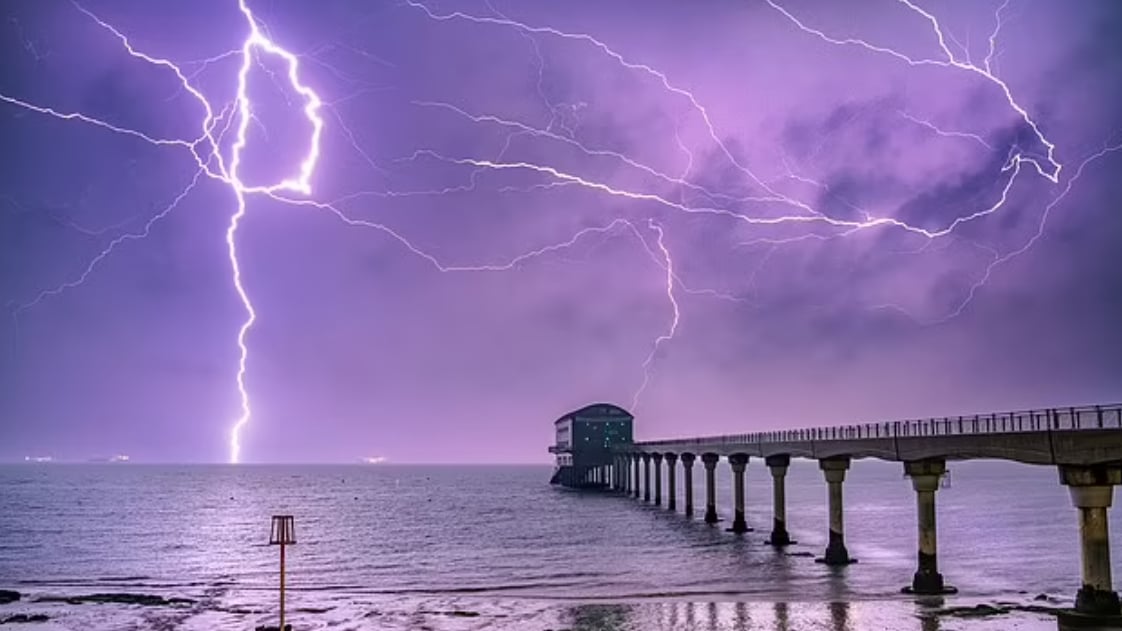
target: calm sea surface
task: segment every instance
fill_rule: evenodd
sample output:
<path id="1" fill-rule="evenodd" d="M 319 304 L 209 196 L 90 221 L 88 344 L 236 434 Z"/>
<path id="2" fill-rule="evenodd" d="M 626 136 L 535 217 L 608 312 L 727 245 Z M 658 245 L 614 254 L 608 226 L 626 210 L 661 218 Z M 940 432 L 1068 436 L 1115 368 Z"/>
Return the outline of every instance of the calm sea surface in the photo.
<path id="1" fill-rule="evenodd" d="M 845 483 L 847 544 L 858 564 L 836 571 L 813 562 L 826 545 L 826 486 L 814 462 L 795 461 L 788 478 L 788 524 L 798 544 L 783 554 L 763 544 L 771 524 L 770 477 L 765 466 L 754 460 L 748 467 L 748 521 L 757 531 L 739 537 L 723 530 L 731 520 L 731 479 L 726 463 L 719 470 L 718 506 L 725 521 L 716 528 L 621 496 L 567 491 L 549 486 L 549 466 L 250 466 L 14 465 L 0 467 L 0 588 L 23 592 L 22 602 L 0 606 L 0 619 L 19 613 L 50 615 L 37 629 L 244 629 L 275 621 L 277 549 L 266 545 L 271 514 L 294 514 L 299 544 L 289 550 L 289 619 L 300 629 L 763 629 L 771 631 L 890 629 L 1055 629 L 1055 621 L 1045 614 L 1020 612 L 974 620 L 938 613 L 939 608 L 1004 603 L 1068 606 L 1080 582 L 1077 517 L 1054 469 L 994 462 L 951 463 L 950 486 L 938 492 L 940 564 L 948 582 L 961 588 L 958 596 L 918 602 L 898 592 L 915 571 L 915 496 L 898 463 L 855 462 Z M 147 594 L 193 600 L 180 606 L 38 602 L 37 598 L 106 593 Z M 702 467 L 696 467 L 696 497 L 703 504 Z M 1119 542 L 1118 515 L 1112 514 L 1112 537 Z"/>

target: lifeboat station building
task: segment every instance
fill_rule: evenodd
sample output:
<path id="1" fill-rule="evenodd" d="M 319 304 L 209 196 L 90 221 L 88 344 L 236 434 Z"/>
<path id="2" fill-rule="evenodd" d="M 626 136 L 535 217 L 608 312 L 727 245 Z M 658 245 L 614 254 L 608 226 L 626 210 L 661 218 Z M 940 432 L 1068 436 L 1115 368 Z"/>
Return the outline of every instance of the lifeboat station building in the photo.
<path id="1" fill-rule="evenodd" d="M 606 487 L 611 479 L 611 471 L 616 455 L 612 450 L 621 445 L 630 445 L 633 441 L 633 416 L 621 407 L 611 404 L 597 403 L 569 412 L 555 421 L 555 442 L 548 450 L 556 456 L 556 468 L 550 483 L 575 488 Z"/>

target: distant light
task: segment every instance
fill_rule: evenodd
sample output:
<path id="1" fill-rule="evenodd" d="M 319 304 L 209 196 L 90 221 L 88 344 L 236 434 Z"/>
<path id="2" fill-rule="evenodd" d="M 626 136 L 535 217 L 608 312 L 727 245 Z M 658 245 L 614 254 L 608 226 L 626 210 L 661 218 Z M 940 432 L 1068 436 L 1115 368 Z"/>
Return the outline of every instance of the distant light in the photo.
<path id="1" fill-rule="evenodd" d="M 53 461 L 53 457 L 48 455 L 49 456 L 25 456 L 25 462 L 40 463 L 47 463 Z"/>
<path id="2" fill-rule="evenodd" d="M 128 462 L 131 458 L 127 455 L 119 454 L 110 458 L 110 462 Z"/>
<path id="3" fill-rule="evenodd" d="M 368 464 L 378 464 L 386 462 L 386 457 L 378 456 L 374 457 L 364 457 L 362 460 L 363 463 Z"/>

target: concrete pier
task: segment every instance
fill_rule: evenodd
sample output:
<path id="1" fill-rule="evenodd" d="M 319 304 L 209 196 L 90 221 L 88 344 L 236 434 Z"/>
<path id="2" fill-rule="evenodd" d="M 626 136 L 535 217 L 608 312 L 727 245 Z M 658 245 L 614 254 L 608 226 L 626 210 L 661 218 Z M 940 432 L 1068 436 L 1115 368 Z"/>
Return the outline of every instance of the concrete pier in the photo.
<path id="1" fill-rule="evenodd" d="M 644 502 L 650 502 L 651 498 L 651 475 L 650 477 L 651 470 L 650 466 L 651 458 L 651 454 L 647 453 L 642 453 L 643 467 L 643 498 Z"/>
<path id="2" fill-rule="evenodd" d="M 678 455 L 674 453 L 666 453 L 665 458 L 667 465 L 667 474 L 668 490 L 667 507 L 669 511 L 676 511 L 676 466 Z"/>
<path id="3" fill-rule="evenodd" d="M 702 456 L 702 461 L 706 471 L 706 510 L 704 518 L 705 523 L 712 524 L 719 522 L 716 509 L 716 488 L 715 473 L 716 467 L 719 461 L 719 455 L 712 453 L 704 453 Z"/>
<path id="4" fill-rule="evenodd" d="M 1076 596 L 1074 616 L 1068 616 L 1070 627 L 1080 618 L 1093 618 L 1100 628 L 1122 628 L 1122 610 L 1117 593 L 1113 589 L 1112 583 L 1107 509 L 1111 506 L 1114 486 L 1122 483 L 1122 465 L 1100 465 L 1096 466 L 1060 466 L 1060 482 L 1068 487 L 1073 504 L 1079 511 L 1082 567 L 1082 585 Z M 1065 616 L 1060 616 L 1061 628 L 1064 628 Z"/>
<path id="5" fill-rule="evenodd" d="M 1058 612 L 1060 628 L 1122 628 L 1122 604 L 1112 585 L 1108 522 L 1114 486 L 1122 484 L 1122 404 L 1056 408 L 937 418 L 632 442 L 621 439 L 616 447 L 608 446 L 616 437 L 630 438 L 627 413 L 613 412 L 591 420 L 576 412 L 557 422 L 557 444 L 549 449 L 559 457 L 552 483 L 581 487 L 586 482 L 614 485 L 637 498 L 642 487 L 644 501 L 651 501 L 650 459 L 655 458 L 654 503 L 662 503 L 661 460 L 667 460 L 668 508 L 677 510 L 677 461 L 683 462 L 684 513 L 691 517 L 694 509 L 693 465 L 699 456 L 705 468 L 705 522 L 711 525 L 720 521 L 716 508 L 716 468 L 721 458 L 728 457 L 733 477 L 734 509 L 732 532 L 746 532 L 745 477 L 749 457 L 764 458 L 773 482 L 773 524 L 767 543 L 777 547 L 793 544 L 786 523 L 786 478 L 792 458 L 816 459 L 827 484 L 829 543 L 820 562 L 839 567 L 853 562 L 845 543 L 843 486 L 852 458 L 871 458 L 902 463 L 916 493 L 917 565 L 910 585 L 904 591 L 917 594 L 945 594 L 953 591 L 939 571 L 936 495 L 946 471 L 946 460 L 995 459 L 1058 467 L 1062 485 L 1068 486 L 1073 505 L 1078 509 L 1083 577 L 1073 610 Z M 602 422 L 603 443 L 580 439 L 624 457 L 613 463 L 608 454 L 590 454 L 584 464 L 576 461 L 584 452 L 573 448 L 577 435 L 565 423 L 577 425 Z"/>
<path id="6" fill-rule="evenodd" d="M 797 543 L 791 539 L 786 527 L 785 494 L 785 478 L 788 471 L 790 460 L 790 455 L 781 454 L 766 457 L 765 462 L 769 468 L 773 482 L 773 528 L 767 543 L 777 547 L 781 547 Z"/>
<path id="7" fill-rule="evenodd" d="M 836 566 L 848 565 L 857 561 L 849 556 L 844 540 L 844 511 L 842 487 L 845 478 L 845 474 L 850 465 L 850 457 L 841 457 L 827 458 L 819 460 L 820 469 L 823 471 L 828 487 L 829 533 L 829 541 L 824 556 L 816 561 L 829 565 Z"/>
<path id="8" fill-rule="evenodd" d="M 681 460 L 683 467 L 684 501 L 684 514 L 688 517 L 692 517 L 694 508 L 693 493 L 693 484 L 692 469 L 695 459 L 695 454 L 688 452 L 681 454 Z"/>
<path id="9" fill-rule="evenodd" d="M 733 454 L 727 457 L 733 473 L 734 517 L 732 525 L 728 530 L 735 533 L 743 533 L 751 530 L 747 525 L 745 517 L 745 495 L 744 484 L 745 472 L 749 458 L 746 454 Z"/>
<path id="10" fill-rule="evenodd" d="M 918 549 L 917 558 L 917 568 L 911 585 L 903 589 L 905 593 L 928 595 L 956 593 L 956 588 L 945 585 L 943 577 L 938 571 L 937 558 L 937 540 L 935 494 L 939 487 L 940 481 L 946 471 L 945 461 L 940 459 L 904 462 L 905 474 L 910 477 L 917 496 Z"/>

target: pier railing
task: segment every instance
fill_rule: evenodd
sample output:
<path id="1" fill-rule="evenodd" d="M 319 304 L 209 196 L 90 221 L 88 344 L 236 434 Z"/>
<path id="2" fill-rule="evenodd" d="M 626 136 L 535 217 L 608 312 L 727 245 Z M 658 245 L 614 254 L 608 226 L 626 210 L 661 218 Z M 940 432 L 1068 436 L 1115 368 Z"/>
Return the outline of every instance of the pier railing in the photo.
<path id="1" fill-rule="evenodd" d="M 837 440 L 859 440 L 910 437 L 966 435 L 1052 431 L 1088 430 L 1111 428 L 1122 428 L 1122 404 L 1052 408 L 963 416 L 955 416 L 852 425 L 770 431 L 741 434 L 636 442 L 643 446 L 703 444 L 745 444 Z"/>

